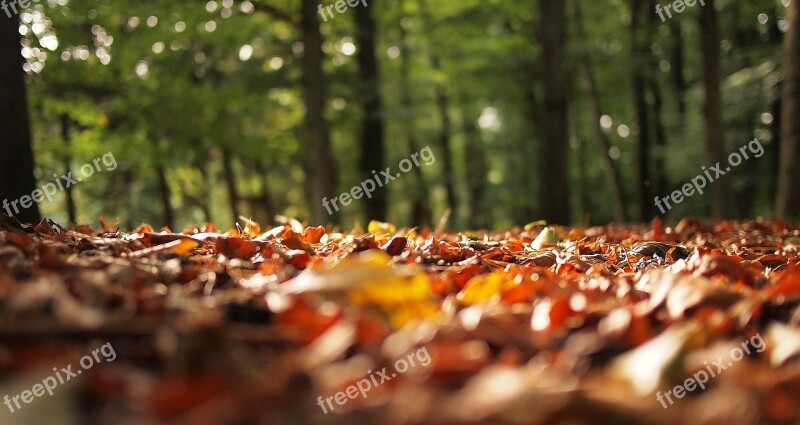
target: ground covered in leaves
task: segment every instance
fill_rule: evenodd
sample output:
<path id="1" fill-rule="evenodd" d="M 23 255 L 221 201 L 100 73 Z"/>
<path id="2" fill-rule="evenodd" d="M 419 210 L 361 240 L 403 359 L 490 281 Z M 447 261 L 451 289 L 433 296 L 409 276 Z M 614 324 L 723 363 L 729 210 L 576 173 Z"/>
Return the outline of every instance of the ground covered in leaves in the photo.
<path id="1" fill-rule="evenodd" d="M 656 221 L 648 225 L 566 228 L 536 224 L 502 233 L 447 233 L 421 229 L 402 229 L 380 222 L 346 233 L 286 220 L 284 225 L 262 229 L 256 222 L 226 233 L 208 225 L 174 233 L 144 226 L 126 234 L 101 221 L 101 233 L 83 225 L 67 229 L 47 220 L 32 227 L 0 215 L 0 396 L 20 394 L 67 365 L 78 365 L 79 359 L 106 343 L 113 347 L 114 360 L 96 356 L 97 364 L 19 409 L 0 405 L 0 423 L 7 424 L 426 424 L 451 423 L 532 424 L 719 424 L 793 424 L 800 420 L 800 279 L 798 227 L 775 221 L 705 223 L 686 219 L 671 227 Z M 399 373 L 373 380 L 374 386 L 342 402 L 334 396 L 381 370 L 396 370 L 399 360 L 423 351 L 430 356 Z M 684 383 L 702 371 L 717 372 L 699 389 Z M 656 397 L 672 390 L 671 404 Z M 732 353 L 747 347 L 739 360 Z"/>

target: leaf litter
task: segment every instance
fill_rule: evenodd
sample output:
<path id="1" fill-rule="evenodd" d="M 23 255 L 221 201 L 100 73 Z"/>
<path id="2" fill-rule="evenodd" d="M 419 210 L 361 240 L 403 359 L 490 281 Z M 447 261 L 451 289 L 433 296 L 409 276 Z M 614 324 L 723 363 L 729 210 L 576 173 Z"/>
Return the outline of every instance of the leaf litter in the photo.
<path id="1" fill-rule="evenodd" d="M 131 424 L 360 423 L 401 424 L 458 423 L 525 424 L 677 423 L 790 424 L 800 420 L 800 361 L 800 266 L 797 243 L 800 229 L 785 222 L 765 220 L 703 222 L 686 218 L 671 228 L 661 224 L 567 228 L 538 223 L 504 232 L 448 233 L 375 222 L 349 233 L 281 218 L 280 225 L 268 229 L 248 219 L 243 226 L 223 233 L 210 223 L 177 233 L 144 225 L 132 232 L 120 232 L 101 219 L 101 232 L 82 225 L 67 229 L 47 219 L 33 227 L 0 215 L 0 386 L 28 386 L 29 375 L 77 358 L 96 342 L 112 342 L 119 359 L 87 371 L 69 391 L 82 420 L 52 419 L 44 405 L 37 413 L 49 423 Z M 696 361 L 721 346 L 735 346 L 757 334 L 764 336 L 765 350 L 752 353 L 719 377 L 665 409 L 654 396 L 682 383 L 697 370 Z M 424 346 L 432 356 L 430 367 L 416 369 L 324 416 L 317 406 L 317 397 L 342 391 L 355 380 Z M 2 423 L 17 423 L 4 411 Z"/>

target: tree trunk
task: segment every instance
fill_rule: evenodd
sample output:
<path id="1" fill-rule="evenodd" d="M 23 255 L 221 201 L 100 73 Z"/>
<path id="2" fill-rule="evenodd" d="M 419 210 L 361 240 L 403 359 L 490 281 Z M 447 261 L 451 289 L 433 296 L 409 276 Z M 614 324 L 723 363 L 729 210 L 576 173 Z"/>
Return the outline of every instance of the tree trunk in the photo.
<path id="1" fill-rule="evenodd" d="M 665 158 L 667 146 L 667 137 L 665 128 L 663 122 L 663 100 L 659 83 L 654 73 L 650 81 L 650 87 L 653 99 L 653 112 L 655 144 L 658 149 L 654 156 L 654 171 L 653 186 L 657 194 L 665 194 L 669 191 L 667 178 Z"/>
<path id="2" fill-rule="evenodd" d="M 673 41 L 674 45 L 672 46 L 670 58 L 672 82 L 677 97 L 678 111 L 681 116 L 685 114 L 686 110 L 686 103 L 685 99 L 686 83 L 684 72 L 685 54 L 685 46 L 682 27 L 680 19 L 674 19 L 670 21 L 670 29 L 673 36 Z"/>
<path id="3" fill-rule="evenodd" d="M 777 201 L 779 194 L 778 188 L 781 170 L 780 164 L 781 158 L 781 144 L 783 144 L 781 136 L 782 116 L 782 100 L 780 95 L 775 97 L 771 104 L 770 111 L 773 117 L 773 121 L 769 128 L 773 135 L 772 143 L 764 146 L 765 153 L 761 160 L 769 163 L 765 167 L 770 170 L 777 170 L 774 174 L 766 178 L 767 184 L 761 188 L 769 194 L 775 194 L 774 200 Z M 779 214 L 775 207 L 774 212 L 775 217 L 782 218 L 786 216 Z M 782 92 L 783 83 L 778 83 L 778 89 Z M 773 207 L 777 206 L 777 202 L 773 202 Z M 796 151 L 795 155 L 798 155 Z"/>
<path id="4" fill-rule="evenodd" d="M 707 0 L 706 6 L 700 8 L 700 41 L 703 66 L 704 104 L 704 120 L 707 161 L 711 167 L 718 165 L 724 170 L 727 166 L 725 151 L 725 132 L 722 113 L 723 105 L 721 88 L 720 61 L 720 40 L 717 15 L 714 0 Z M 717 219 L 730 215 L 730 188 L 729 190 L 730 180 L 723 177 L 719 180 L 709 183 L 712 199 L 712 216 Z"/>
<path id="5" fill-rule="evenodd" d="M 233 168 L 233 159 L 231 154 L 229 148 L 223 146 L 222 151 L 223 173 L 226 187 L 229 195 L 229 202 L 231 206 L 231 211 L 234 225 L 239 219 L 240 213 L 238 206 L 240 198 L 237 189 L 235 172 Z"/>
<path id="6" fill-rule="evenodd" d="M 466 166 L 466 180 L 469 198 L 468 203 L 469 209 L 468 224 L 470 228 L 475 229 L 486 228 L 492 224 L 491 213 L 486 199 L 488 167 L 487 157 L 476 122 L 477 117 L 470 113 L 468 101 L 462 97 L 463 118 L 462 127 L 464 135 L 464 162 Z"/>
<path id="7" fill-rule="evenodd" d="M 585 54 L 583 60 L 584 75 L 587 83 L 592 120 L 605 170 L 612 194 L 614 219 L 621 224 L 626 221 L 624 194 L 619 170 L 609 155 L 611 144 L 607 135 L 604 131 L 600 122 L 602 113 L 596 81 L 591 63 Z M 582 14 L 578 2 L 575 2 L 575 18 L 578 35 L 581 39 L 587 39 L 583 24 Z"/>
<path id="8" fill-rule="evenodd" d="M 269 177 L 267 167 L 261 159 L 256 159 L 254 163 L 254 167 L 260 178 L 261 182 L 261 194 L 259 198 L 260 203 L 264 216 L 268 222 L 272 223 L 275 211 L 269 189 Z"/>
<path id="9" fill-rule="evenodd" d="M 419 152 L 419 146 L 414 133 L 416 131 L 414 107 L 411 92 L 411 51 L 409 47 L 406 29 L 401 24 L 400 28 L 400 67 L 401 103 L 404 115 L 408 117 L 406 145 L 409 152 Z M 423 226 L 431 226 L 431 211 L 427 196 L 428 191 L 422 167 L 414 167 L 412 190 L 412 204 L 411 225 Z"/>
<path id="10" fill-rule="evenodd" d="M 587 184 L 580 184 L 578 188 L 579 192 L 580 210 L 582 216 L 589 216 L 594 209 L 592 205 Z M 580 164 L 587 164 L 589 160 L 587 153 L 587 148 L 588 144 L 584 140 L 580 140 L 578 148 L 576 153 L 578 162 Z M 583 166 L 578 166 L 578 179 L 582 182 L 587 182 L 589 178 L 587 171 L 587 167 Z M 580 134 L 577 128 L 573 128 L 576 134 Z"/>
<path id="11" fill-rule="evenodd" d="M 212 174 L 207 171 L 208 167 L 208 164 L 203 164 L 201 169 L 203 173 L 202 182 L 203 192 L 201 208 L 203 212 L 204 218 L 207 223 L 214 223 L 214 219 L 211 208 L 212 202 L 212 189 L 213 185 L 212 178 Z"/>
<path id="12" fill-rule="evenodd" d="M 335 210 L 329 215 L 322 203 L 323 198 L 335 197 L 336 177 L 328 124 L 324 115 L 326 104 L 326 92 L 324 79 L 322 41 L 317 14 L 318 1 L 314 0 L 302 0 L 302 12 L 301 29 L 304 52 L 302 61 L 305 113 L 303 130 L 305 145 L 308 150 L 308 154 L 306 190 L 312 221 L 317 224 L 338 221 L 338 214 Z"/>
<path id="13" fill-rule="evenodd" d="M 122 179 L 124 185 L 123 198 L 121 205 L 129 211 L 133 211 L 133 191 L 134 183 L 136 180 L 136 176 L 132 167 L 121 167 Z M 124 228 L 133 229 L 137 223 L 134 222 L 132 214 L 125 214 L 123 224 Z"/>
<path id="14" fill-rule="evenodd" d="M 651 197 L 650 154 L 650 132 L 648 108 L 646 97 L 646 68 L 649 61 L 649 46 L 646 38 L 642 39 L 640 32 L 642 9 L 641 0 L 631 0 L 631 74 L 633 94 L 633 105 L 638 131 L 634 131 L 636 139 L 636 160 L 637 166 L 635 183 L 637 191 L 638 217 L 639 221 L 648 221 L 651 217 L 653 201 Z"/>
<path id="15" fill-rule="evenodd" d="M 785 36 L 784 43 L 784 73 L 782 92 L 780 142 L 780 155 L 775 213 L 778 218 L 797 217 L 799 201 L 798 196 L 798 187 L 800 187 L 800 178 L 798 178 L 798 168 L 800 164 L 800 158 L 798 154 L 798 142 L 800 142 L 800 101 L 800 65 L 798 61 L 800 54 L 800 1 L 793 0 L 787 9 L 788 15 L 789 29 Z"/>
<path id="16" fill-rule="evenodd" d="M 372 170 L 383 171 L 385 166 L 383 105 L 380 81 L 380 69 L 376 54 L 376 45 L 377 33 L 375 20 L 372 14 L 374 8 L 371 3 L 369 7 L 357 6 L 354 11 L 357 31 L 358 52 L 357 56 L 360 76 L 360 92 L 363 114 L 363 119 L 360 140 L 361 155 L 359 162 L 359 168 L 363 180 L 372 179 Z M 388 202 L 388 191 L 384 189 L 374 192 L 371 198 L 365 198 L 365 211 L 367 220 L 376 219 L 385 222 Z"/>
<path id="17" fill-rule="evenodd" d="M 171 190 L 170 190 L 163 165 L 157 163 L 156 168 L 156 173 L 158 181 L 159 195 L 162 206 L 163 219 L 164 225 L 175 231 L 174 215 L 171 204 Z"/>
<path id="18" fill-rule="evenodd" d="M 452 122 L 450 116 L 450 100 L 443 85 L 437 81 L 435 83 L 435 92 L 437 109 L 441 123 L 439 134 L 439 145 L 442 152 L 442 164 L 444 175 L 446 198 L 448 207 L 454 216 L 458 217 L 458 201 L 455 188 L 455 177 L 450 143 L 452 134 Z M 433 31 L 433 27 L 427 8 L 426 0 L 420 0 L 420 11 L 426 30 L 429 32 Z M 436 52 L 432 50 L 429 54 L 430 63 L 434 74 L 442 74 L 442 61 Z"/>
<path id="19" fill-rule="evenodd" d="M 565 8 L 563 0 L 539 0 L 541 19 L 539 36 L 542 49 L 541 58 L 542 93 L 544 98 L 543 119 L 543 138 L 539 146 L 539 157 L 540 205 L 542 218 L 552 223 L 567 224 L 571 222 L 570 198 L 570 183 L 568 165 L 568 126 L 566 93 L 567 77 L 565 66 L 566 44 L 566 25 Z"/>
<path id="20" fill-rule="evenodd" d="M 525 193 L 529 201 L 524 203 L 520 206 L 514 205 L 510 214 L 515 223 L 527 223 L 538 217 L 541 211 L 535 202 L 529 200 L 537 199 L 539 180 L 539 167 L 537 162 L 535 166 L 523 167 L 515 167 L 520 168 L 519 187 L 526 188 Z M 527 117 L 526 121 L 529 125 L 524 129 L 530 133 L 526 139 L 530 141 L 543 141 L 542 135 L 543 107 L 542 103 L 537 99 L 536 88 L 538 81 L 534 75 L 529 75 L 528 80 L 524 82 L 526 89 L 523 94 L 523 102 L 525 106 L 521 112 Z M 532 158 L 536 158 L 540 146 L 536 143 L 528 143 L 524 146 L 520 146 L 520 153 L 523 165 Z"/>
<path id="21" fill-rule="evenodd" d="M 437 106 L 441 121 L 441 126 L 439 134 L 439 145 L 442 150 L 443 166 L 445 177 L 445 186 L 447 203 L 452 212 L 457 215 L 458 207 L 458 202 L 455 191 L 455 180 L 453 162 L 450 143 L 452 128 L 452 122 L 449 115 L 449 97 L 445 94 L 444 89 L 441 85 L 437 83 L 436 90 Z M 433 67 L 437 72 L 441 70 L 436 56 L 432 56 L 432 60 L 435 65 Z"/>
<path id="22" fill-rule="evenodd" d="M 65 114 L 60 115 L 62 137 L 64 142 L 65 154 L 63 159 L 65 172 L 69 172 L 72 166 L 71 145 L 71 136 L 70 132 L 71 122 L 69 115 Z M 65 200 L 69 223 L 76 223 L 76 207 L 73 194 L 73 188 L 71 185 L 65 188 Z"/>
<path id="23" fill-rule="evenodd" d="M 199 194 L 196 196 L 185 195 L 200 208 L 203 214 L 205 222 L 209 223 L 213 223 L 213 219 L 211 211 L 211 201 L 210 197 L 211 191 L 211 177 L 207 165 L 208 159 L 197 155 L 192 162 L 193 167 L 197 169 L 200 174 L 199 189 Z M 197 146 L 202 146 L 203 141 L 197 140 Z"/>
<path id="24" fill-rule="evenodd" d="M 653 154 L 652 187 L 657 194 L 665 194 L 669 191 L 665 160 L 667 145 L 667 133 L 664 125 L 663 116 L 664 103 L 661 89 L 659 61 L 654 55 L 650 54 L 650 63 L 649 61 L 650 74 L 648 80 L 649 90 L 652 96 L 652 108 L 653 130 L 654 140 L 656 149 Z M 647 21 L 648 25 L 648 41 L 652 39 L 652 32 L 658 28 L 659 20 L 655 13 L 649 13 Z M 650 0 L 649 8 L 654 11 L 659 0 Z M 683 93 L 678 93 L 679 109 L 685 106 L 680 104 L 683 102 Z M 679 73 L 682 79 L 682 73 L 680 70 Z M 679 55 L 682 56 L 682 50 Z"/>
<path id="25" fill-rule="evenodd" d="M 33 201 L 26 209 L 20 205 L 20 199 L 24 196 L 29 199 L 36 188 L 30 124 L 28 113 L 25 76 L 22 66 L 23 60 L 21 53 L 21 38 L 19 32 L 19 19 L 15 17 L 9 18 L 0 16 L 0 70 L 0 128 L 2 128 L 3 152 L 0 158 L 0 212 L 13 215 L 22 222 L 33 223 L 40 221 L 39 205 Z"/>

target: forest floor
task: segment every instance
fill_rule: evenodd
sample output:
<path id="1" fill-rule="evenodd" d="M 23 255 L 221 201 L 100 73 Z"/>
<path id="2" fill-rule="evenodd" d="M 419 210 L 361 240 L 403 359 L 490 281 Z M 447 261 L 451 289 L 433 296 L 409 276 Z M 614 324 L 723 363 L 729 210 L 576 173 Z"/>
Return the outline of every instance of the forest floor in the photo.
<path id="1" fill-rule="evenodd" d="M 496 424 L 792 424 L 800 420 L 800 277 L 798 228 L 778 221 L 704 222 L 686 219 L 671 228 L 660 224 L 574 228 L 533 225 L 504 232 L 439 233 L 426 229 L 396 229 L 391 224 L 372 222 L 367 229 L 345 233 L 305 226 L 295 221 L 264 231 L 255 222 L 235 231 L 221 232 L 209 224 L 179 233 L 158 232 L 146 225 L 126 234 L 102 222 L 101 233 L 83 225 L 66 229 L 47 219 L 32 227 L 0 214 L 0 387 L 2 424 L 314 424 L 376 423 L 385 424 L 487 423 Z"/>

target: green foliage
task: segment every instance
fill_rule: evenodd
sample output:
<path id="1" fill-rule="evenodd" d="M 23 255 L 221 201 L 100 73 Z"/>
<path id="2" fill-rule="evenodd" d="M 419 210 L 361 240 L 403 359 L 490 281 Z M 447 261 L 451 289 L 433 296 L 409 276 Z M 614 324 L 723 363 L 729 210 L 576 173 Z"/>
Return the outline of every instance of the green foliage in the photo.
<path id="1" fill-rule="evenodd" d="M 65 158 L 70 156 L 73 169 L 111 150 L 120 164 L 118 169 L 81 183 L 75 190 L 80 222 L 93 221 L 97 215 L 124 217 L 126 227 L 143 222 L 164 223 L 156 167 L 164 168 L 178 227 L 211 219 L 223 226 L 233 225 L 221 160 L 221 149 L 231 150 L 242 213 L 268 222 L 273 214 L 308 217 L 304 189 L 306 148 L 298 137 L 303 118 L 302 79 L 298 1 L 148 1 L 73 0 L 62 6 L 55 2 L 36 2 L 23 16 L 29 52 L 30 93 L 39 181 L 46 182 L 53 173 L 66 173 Z M 534 118 L 539 100 L 539 81 L 536 2 L 464 0 L 389 0 L 369 5 L 376 8 L 387 136 L 387 167 L 412 154 L 405 140 L 414 136 L 420 148 L 430 144 L 438 160 L 443 156 L 438 140 L 441 123 L 436 107 L 436 89 L 441 89 L 450 101 L 455 179 L 461 204 L 450 221 L 463 227 L 472 212 L 465 180 L 472 171 L 464 159 L 467 124 L 479 121 L 480 144 L 488 164 L 487 199 L 496 228 L 536 220 L 535 144 L 545 143 Z M 608 186 L 597 146 L 580 59 L 588 57 L 598 79 L 603 112 L 614 124 L 607 129 L 623 179 L 629 210 L 633 211 L 635 152 L 630 67 L 644 65 L 664 96 L 664 121 L 668 145 L 654 150 L 655 158 L 664 157 L 666 189 L 675 190 L 704 164 L 699 52 L 695 10 L 673 18 L 683 29 L 687 111 L 678 115 L 671 59 L 676 44 L 670 23 L 651 22 L 652 56 L 645 65 L 630 53 L 628 2 L 572 0 L 583 12 L 587 35 L 583 40 L 569 27 L 570 116 L 574 205 L 594 223 L 612 220 Z M 739 216 L 769 213 L 776 157 L 774 120 L 769 120 L 779 93 L 781 31 L 778 26 L 786 11 L 779 1 L 761 2 L 750 0 L 721 4 L 727 136 L 730 152 L 758 135 L 769 154 L 745 164 L 730 176 L 737 196 L 751 199 L 736 206 Z M 341 193 L 360 182 L 356 164 L 360 117 L 357 61 L 342 46 L 353 42 L 357 29 L 347 12 L 321 25 L 334 159 L 341 173 L 338 184 Z M 391 221 L 408 224 L 413 180 L 407 177 L 390 187 Z M 436 221 L 445 209 L 441 161 L 423 170 Z M 671 212 L 668 216 L 705 215 L 709 200 L 696 196 Z M 406 94 L 400 81 L 401 28 L 406 32 L 411 86 Z M 66 222 L 63 192 L 52 204 L 42 204 L 44 214 Z M 367 222 L 356 205 L 343 210 L 342 224 L 347 228 L 355 221 Z M 287 22 L 264 10 L 265 3 L 286 13 L 294 22 Z M 69 116 L 71 141 L 64 143 L 61 116 Z M 411 110 L 402 105 L 404 93 L 412 98 Z M 270 199 L 270 212 L 263 209 L 265 199 Z M 762 13 L 768 17 L 767 23 L 758 23 Z"/>

